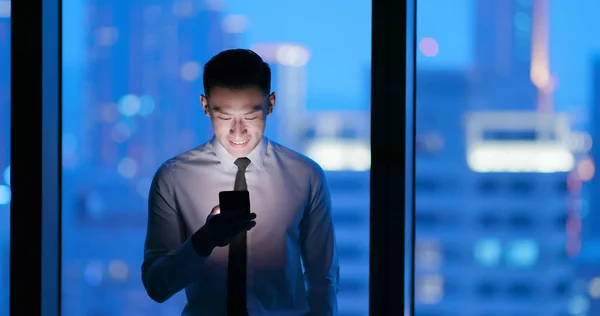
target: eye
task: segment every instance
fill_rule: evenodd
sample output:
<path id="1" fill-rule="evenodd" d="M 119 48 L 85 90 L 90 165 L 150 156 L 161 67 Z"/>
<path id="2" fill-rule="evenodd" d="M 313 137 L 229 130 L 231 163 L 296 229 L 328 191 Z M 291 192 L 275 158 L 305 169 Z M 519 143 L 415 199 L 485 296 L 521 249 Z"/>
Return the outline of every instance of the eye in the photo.
<path id="1" fill-rule="evenodd" d="M 231 118 L 229 117 L 224 117 L 220 116 L 219 119 L 222 120 L 231 120 Z"/>
<path id="2" fill-rule="evenodd" d="M 258 116 L 254 116 L 252 117 L 247 117 L 246 120 L 256 120 L 254 119 L 258 118 Z"/>

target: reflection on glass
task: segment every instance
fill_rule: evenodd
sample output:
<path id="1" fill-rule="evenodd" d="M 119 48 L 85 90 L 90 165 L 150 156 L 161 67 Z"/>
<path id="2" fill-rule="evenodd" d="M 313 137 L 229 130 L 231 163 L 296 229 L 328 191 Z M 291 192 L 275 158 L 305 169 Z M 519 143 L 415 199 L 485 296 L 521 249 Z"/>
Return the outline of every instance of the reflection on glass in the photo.
<path id="1" fill-rule="evenodd" d="M 326 170 L 332 194 L 341 273 L 341 288 L 338 298 L 340 315 L 368 315 L 369 184 L 370 14 L 371 2 L 364 2 L 348 7 L 346 2 L 337 0 L 324 3 L 314 0 L 281 4 L 277 2 L 236 0 L 218 1 L 199 0 L 191 1 L 119 1 L 69 0 L 63 8 L 63 75 L 64 79 L 63 130 L 63 315 L 179 315 L 186 299 L 181 292 L 162 305 L 148 299 L 141 283 L 140 269 L 146 225 L 146 201 L 152 176 L 163 161 L 200 144 L 211 136 L 211 127 L 200 106 L 202 65 L 220 50 L 236 47 L 252 48 L 269 62 L 273 71 L 273 87 L 278 97 L 277 107 L 267 126 L 268 136 L 313 158 Z M 341 7 L 346 7 L 343 15 L 338 14 Z"/>
<path id="2" fill-rule="evenodd" d="M 415 293 L 416 315 L 599 315 L 600 269 L 598 198 L 600 194 L 595 166 L 600 150 L 592 141 L 600 138 L 600 62 L 600 40 L 588 36 L 588 29 L 600 27 L 598 20 L 591 12 L 600 8 L 596 1 L 569 2 L 538 0 L 500 0 L 478 1 L 458 0 L 448 4 L 437 1 L 419 1 L 417 64 L 416 208 L 416 278 Z M 441 264 L 432 265 L 432 244 L 441 257 Z"/>
<path id="3" fill-rule="evenodd" d="M 11 199 L 10 178 L 10 48 L 10 25 L 11 1 L 0 1 L 0 315 L 8 314 L 9 308 L 9 287 L 10 223 L 10 203 Z"/>

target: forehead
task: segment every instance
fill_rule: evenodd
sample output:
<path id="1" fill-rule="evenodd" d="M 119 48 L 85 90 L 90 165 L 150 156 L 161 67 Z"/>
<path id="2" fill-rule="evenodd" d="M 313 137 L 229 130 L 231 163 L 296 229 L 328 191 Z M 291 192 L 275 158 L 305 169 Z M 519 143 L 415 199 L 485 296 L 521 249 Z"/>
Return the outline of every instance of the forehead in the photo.
<path id="1" fill-rule="evenodd" d="M 207 97 L 211 106 L 227 109 L 238 108 L 253 107 L 264 104 L 266 97 L 259 88 L 249 87 L 234 89 L 220 87 L 216 87 L 211 90 L 209 97 L 208 95 Z"/>

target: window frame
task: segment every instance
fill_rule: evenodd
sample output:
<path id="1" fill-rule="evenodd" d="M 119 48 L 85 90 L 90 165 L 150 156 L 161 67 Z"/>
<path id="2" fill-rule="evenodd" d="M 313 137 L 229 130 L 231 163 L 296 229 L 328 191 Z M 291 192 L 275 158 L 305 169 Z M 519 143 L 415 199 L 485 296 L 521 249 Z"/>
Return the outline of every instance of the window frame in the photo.
<path id="1" fill-rule="evenodd" d="M 62 119 L 62 0 L 12 1 L 11 28 L 11 54 L 11 177 L 12 199 L 11 204 L 10 315 L 40 314 L 46 316 L 61 316 L 62 222 L 61 214 L 62 182 L 61 150 Z M 402 314 L 405 309 L 413 315 L 414 202 L 414 101 L 416 0 L 372 0 L 372 15 L 371 124 L 371 149 L 370 264 L 369 305 L 370 315 Z"/>
<path id="2" fill-rule="evenodd" d="M 414 194 L 414 174 L 415 84 L 416 0 L 373 0 L 372 17 L 372 60 L 371 83 L 371 126 L 370 253 L 370 272 L 369 311 L 370 315 L 414 315 L 414 224 L 415 213 Z"/>
<path id="3" fill-rule="evenodd" d="M 11 6 L 11 180 L 12 197 L 10 208 L 11 213 L 10 246 L 10 315 L 31 315 L 60 316 L 61 280 L 61 139 L 61 50 L 61 0 L 33 0 L 29 1 L 12 1 Z"/>

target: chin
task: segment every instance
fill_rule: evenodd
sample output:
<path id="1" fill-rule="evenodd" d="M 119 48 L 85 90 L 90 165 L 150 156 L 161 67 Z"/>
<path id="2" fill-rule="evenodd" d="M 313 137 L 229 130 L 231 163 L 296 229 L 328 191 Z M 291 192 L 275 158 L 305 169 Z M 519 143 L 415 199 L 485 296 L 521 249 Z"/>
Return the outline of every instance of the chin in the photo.
<path id="1" fill-rule="evenodd" d="M 231 149 L 231 148 L 228 150 L 231 155 L 237 158 L 246 157 L 250 154 L 251 151 L 244 150 L 244 151 L 237 149 Z"/>

